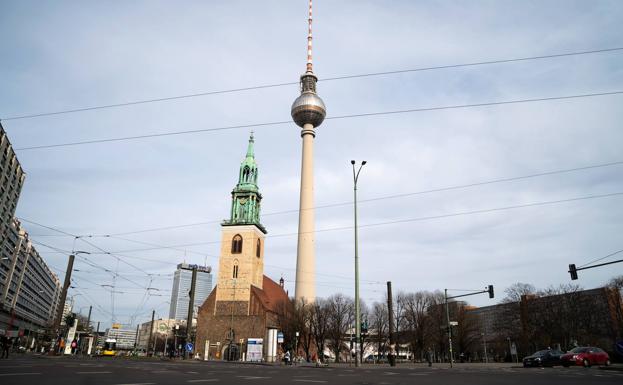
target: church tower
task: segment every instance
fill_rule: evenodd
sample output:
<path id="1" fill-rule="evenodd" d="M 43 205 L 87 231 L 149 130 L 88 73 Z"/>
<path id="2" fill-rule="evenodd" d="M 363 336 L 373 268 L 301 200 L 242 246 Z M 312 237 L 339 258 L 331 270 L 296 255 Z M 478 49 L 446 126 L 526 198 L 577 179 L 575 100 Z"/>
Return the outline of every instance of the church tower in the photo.
<path id="1" fill-rule="evenodd" d="M 255 160 L 254 151 L 254 140 L 253 133 L 251 133 L 245 158 L 241 164 L 238 177 L 238 182 L 231 193 L 231 203 L 230 218 L 222 223 L 221 249 L 219 262 L 217 302 L 216 311 L 220 311 L 219 301 L 225 306 L 231 306 L 231 301 L 242 301 L 248 303 L 250 296 L 251 286 L 263 289 L 263 267 L 265 228 L 260 222 L 260 212 L 262 196 L 259 191 L 257 183 L 258 179 L 258 166 Z"/>

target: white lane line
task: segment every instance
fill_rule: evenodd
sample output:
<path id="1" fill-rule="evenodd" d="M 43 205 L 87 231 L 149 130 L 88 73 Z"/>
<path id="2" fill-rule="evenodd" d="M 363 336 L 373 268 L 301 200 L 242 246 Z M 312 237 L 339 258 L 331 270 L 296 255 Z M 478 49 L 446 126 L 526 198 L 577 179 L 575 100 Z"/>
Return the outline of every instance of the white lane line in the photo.
<path id="1" fill-rule="evenodd" d="M 84 371 L 80 372 L 74 372 L 77 374 L 110 374 L 113 372 L 109 371 Z"/>
<path id="2" fill-rule="evenodd" d="M 32 375 L 39 375 L 42 373 L 36 373 L 32 372 L 30 373 L 6 373 L 0 374 L 0 376 L 15 376 Z"/>
<path id="3" fill-rule="evenodd" d="M 187 382 L 191 383 L 208 382 L 212 382 L 219 381 L 219 379 L 197 379 L 193 380 L 187 380 Z"/>
<path id="4" fill-rule="evenodd" d="M 303 382 L 320 383 L 325 383 L 328 381 L 323 380 L 319 380 L 301 379 L 295 379 L 292 381 L 297 382 Z"/>
<path id="5" fill-rule="evenodd" d="M 273 377 L 269 377 L 253 376 L 236 376 L 238 377 L 247 380 L 264 379 L 269 379 Z"/>
<path id="6" fill-rule="evenodd" d="M 118 385 L 155 385 L 155 383 L 130 383 L 128 384 L 115 384 Z"/>

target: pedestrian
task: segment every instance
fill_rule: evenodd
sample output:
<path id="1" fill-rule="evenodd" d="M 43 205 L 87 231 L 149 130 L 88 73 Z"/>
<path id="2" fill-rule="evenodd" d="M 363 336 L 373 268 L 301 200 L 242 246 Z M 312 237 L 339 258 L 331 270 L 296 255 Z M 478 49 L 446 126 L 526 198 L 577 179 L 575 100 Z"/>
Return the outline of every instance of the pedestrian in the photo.
<path id="1" fill-rule="evenodd" d="M 290 365 L 290 352 L 288 351 L 287 350 L 284 357 L 285 363 L 286 365 Z"/>
<path id="2" fill-rule="evenodd" d="M 76 341 L 75 337 L 71 343 L 71 353 L 72 355 L 76 354 L 77 348 L 77 339 Z"/>
<path id="3" fill-rule="evenodd" d="M 426 357 L 428 365 L 428 367 L 432 367 L 433 355 L 431 350 L 430 348 L 427 350 Z"/>
<path id="4" fill-rule="evenodd" d="M 11 342 L 10 339 L 5 336 L 2 336 L 2 353 L 1 358 L 7 358 L 8 360 L 9 355 L 9 351 Z"/>

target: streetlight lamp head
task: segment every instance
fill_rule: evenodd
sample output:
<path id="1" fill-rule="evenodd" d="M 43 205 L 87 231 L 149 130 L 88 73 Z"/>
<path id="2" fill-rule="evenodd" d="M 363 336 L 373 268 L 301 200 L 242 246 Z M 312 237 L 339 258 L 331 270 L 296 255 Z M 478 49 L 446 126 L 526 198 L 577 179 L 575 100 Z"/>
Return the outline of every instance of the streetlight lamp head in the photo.
<path id="1" fill-rule="evenodd" d="M 355 164 L 355 160 L 351 160 L 351 164 L 354 165 Z"/>
<path id="2" fill-rule="evenodd" d="M 364 160 L 363 162 L 362 160 L 362 166 L 366 164 L 368 162 Z"/>

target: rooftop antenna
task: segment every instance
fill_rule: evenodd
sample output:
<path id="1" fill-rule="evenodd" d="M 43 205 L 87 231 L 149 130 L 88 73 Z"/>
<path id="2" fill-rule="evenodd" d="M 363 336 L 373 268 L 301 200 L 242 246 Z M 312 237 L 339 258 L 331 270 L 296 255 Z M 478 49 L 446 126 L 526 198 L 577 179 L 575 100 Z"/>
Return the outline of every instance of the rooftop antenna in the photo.
<path id="1" fill-rule="evenodd" d="M 308 37 L 307 54 L 306 73 L 313 73 L 312 46 L 312 42 L 313 38 L 312 33 L 312 23 L 313 19 L 312 14 L 312 0 L 309 0 L 309 5 L 308 28 Z"/>

